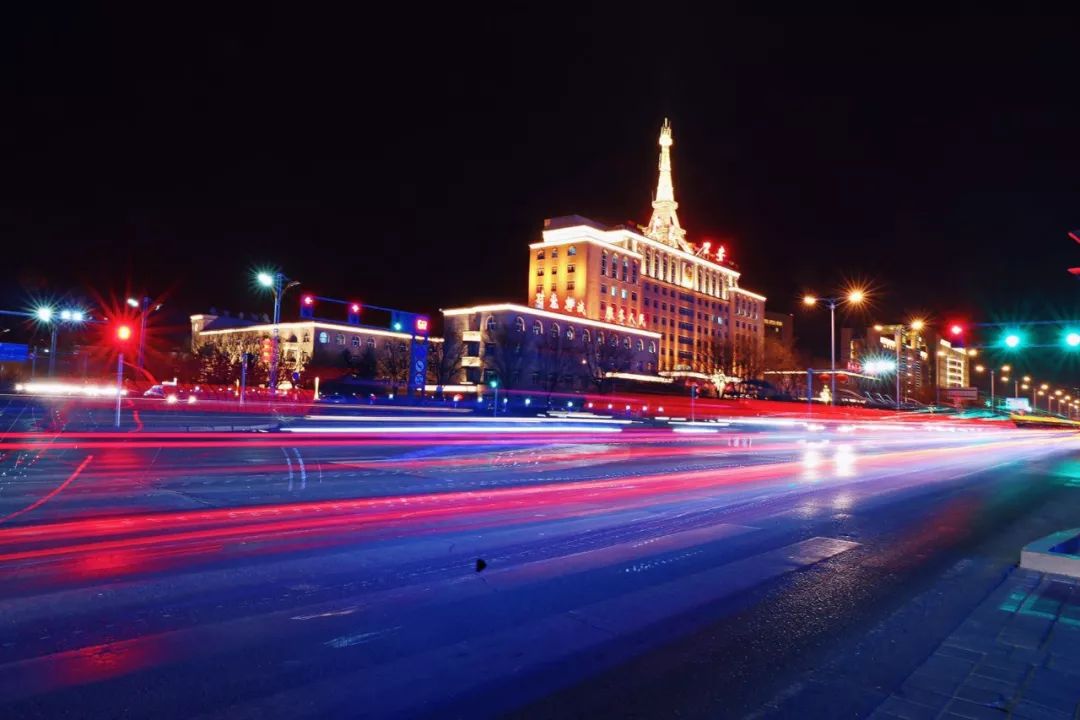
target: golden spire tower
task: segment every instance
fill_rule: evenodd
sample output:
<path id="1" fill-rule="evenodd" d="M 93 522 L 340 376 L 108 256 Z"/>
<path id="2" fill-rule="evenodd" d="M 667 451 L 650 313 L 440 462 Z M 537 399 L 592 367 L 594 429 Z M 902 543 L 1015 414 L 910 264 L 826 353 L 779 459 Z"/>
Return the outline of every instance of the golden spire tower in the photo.
<path id="1" fill-rule="evenodd" d="M 678 204 L 675 200 L 671 169 L 670 149 L 673 144 L 672 131 L 670 121 L 665 118 L 661 130 L 659 139 L 660 151 L 658 187 L 652 204 L 653 212 L 645 234 L 651 238 L 668 245 L 690 251 L 690 247 L 685 240 L 685 230 L 681 228 L 677 215 Z"/>

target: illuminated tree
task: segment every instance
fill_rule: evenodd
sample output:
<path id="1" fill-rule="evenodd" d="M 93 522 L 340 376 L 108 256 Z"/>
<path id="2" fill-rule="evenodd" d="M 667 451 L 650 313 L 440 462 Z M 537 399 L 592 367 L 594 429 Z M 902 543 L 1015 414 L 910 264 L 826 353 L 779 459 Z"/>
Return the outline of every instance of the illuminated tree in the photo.
<path id="1" fill-rule="evenodd" d="M 393 340 L 388 340 L 384 344 L 378 360 L 378 375 L 379 379 L 386 381 L 390 384 L 391 390 L 396 394 L 399 386 L 407 384 L 410 358 L 408 347 L 404 342 Z"/>

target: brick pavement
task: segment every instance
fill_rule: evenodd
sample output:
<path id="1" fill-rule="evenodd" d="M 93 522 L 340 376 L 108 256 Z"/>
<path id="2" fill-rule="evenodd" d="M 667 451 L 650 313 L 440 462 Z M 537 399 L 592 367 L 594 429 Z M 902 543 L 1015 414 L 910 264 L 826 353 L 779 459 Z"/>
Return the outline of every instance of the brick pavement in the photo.
<path id="1" fill-rule="evenodd" d="M 1010 718 L 1025 720 L 1077 720 L 1080 716 L 1080 580 L 1017 569 L 905 680 L 900 690 L 889 697 L 869 716 L 874 720 L 974 720 Z"/>

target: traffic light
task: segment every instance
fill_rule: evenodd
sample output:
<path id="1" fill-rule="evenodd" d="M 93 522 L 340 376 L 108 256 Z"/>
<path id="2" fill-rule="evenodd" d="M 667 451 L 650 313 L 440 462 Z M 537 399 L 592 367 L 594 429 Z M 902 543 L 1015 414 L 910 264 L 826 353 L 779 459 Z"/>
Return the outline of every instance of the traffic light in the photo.
<path id="1" fill-rule="evenodd" d="M 1072 329 L 1065 334 L 1064 339 L 1065 344 L 1070 348 L 1075 348 L 1080 346 L 1080 334 Z"/>
<path id="2" fill-rule="evenodd" d="M 313 316 L 315 301 L 314 296 L 310 295 L 303 295 L 301 299 L 300 312 L 300 317 L 303 319 L 311 319 Z"/>
<path id="3" fill-rule="evenodd" d="M 1020 334 L 1015 332 L 1009 332 L 1003 338 L 1003 342 L 1006 347 L 1011 349 L 1015 349 L 1021 346 L 1023 340 Z"/>
<path id="4" fill-rule="evenodd" d="M 122 324 L 117 326 L 115 334 L 116 340 L 120 343 L 126 343 L 132 337 L 132 330 L 130 326 L 125 324 Z"/>
<path id="5" fill-rule="evenodd" d="M 416 316 L 414 323 L 414 329 L 416 334 L 425 336 L 428 334 L 429 326 L 429 318 L 425 316 Z"/>
<path id="6" fill-rule="evenodd" d="M 349 304 L 348 323 L 352 325 L 359 325 L 360 321 L 361 304 L 353 302 Z"/>
<path id="7" fill-rule="evenodd" d="M 962 336 L 964 332 L 964 328 L 962 324 L 958 323 L 953 323 L 949 325 L 949 332 L 952 337 L 958 338 Z"/>
<path id="8" fill-rule="evenodd" d="M 271 338 L 267 337 L 262 339 L 261 350 L 261 356 L 263 363 L 270 364 L 272 356 L 272 342 Z"/>

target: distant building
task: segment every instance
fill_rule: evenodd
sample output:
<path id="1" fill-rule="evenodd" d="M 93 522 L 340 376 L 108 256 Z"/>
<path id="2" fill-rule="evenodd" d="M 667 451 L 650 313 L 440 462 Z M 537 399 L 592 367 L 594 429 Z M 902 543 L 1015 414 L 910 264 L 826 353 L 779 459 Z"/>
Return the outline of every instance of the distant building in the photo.
<path id="1" fill-rule="evenodd" d="M 773 311 L 765 311 L 763 322 L 763 332 L 766 337 L 771 337 L 778 340 L 786 346 L 791 346 L 794 341 L 794 315 L 789 313 L 785 313 Z"/>

